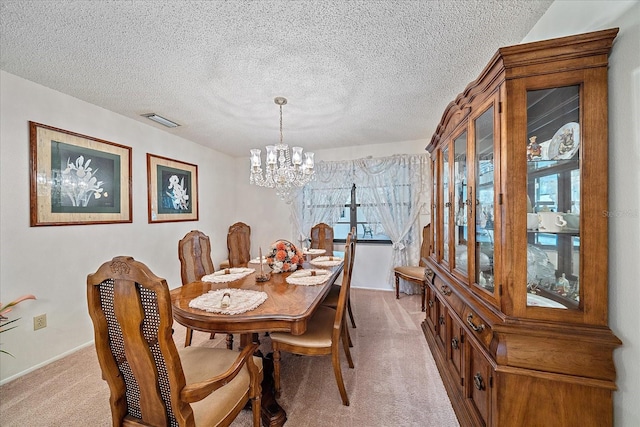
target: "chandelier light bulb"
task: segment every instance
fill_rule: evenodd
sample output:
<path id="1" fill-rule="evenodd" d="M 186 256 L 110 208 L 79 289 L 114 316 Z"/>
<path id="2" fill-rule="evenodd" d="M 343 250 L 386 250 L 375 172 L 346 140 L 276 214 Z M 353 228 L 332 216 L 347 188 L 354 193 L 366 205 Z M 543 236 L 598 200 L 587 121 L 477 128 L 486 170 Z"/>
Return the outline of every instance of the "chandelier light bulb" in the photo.
<path id="1" fill-rule="evenodd" d="M 250 149 L 251 157 L 251 166 L 255 168 L 256 167 L 260 167 L 261 165 L 261 159 L 260 155 L 261 151 L 260 149 L 252 149 L 251 151 Z"/>
<path id="2" fill-rule="evenodd" d="M 292 161 L 293 165 L 300 165 L 302 162 L 302 154 L 303 148 L 301 147 L 292 147 L 293 152 L 292 155 Z"/>
<path id="3" fill-rule="evenodd" d="M 276 147 L 272 145 L 268 145 L 270 146 L 266 146 L 266 161 L 267 165 L 275 165 L 277 162 L 277 154 Z"/>

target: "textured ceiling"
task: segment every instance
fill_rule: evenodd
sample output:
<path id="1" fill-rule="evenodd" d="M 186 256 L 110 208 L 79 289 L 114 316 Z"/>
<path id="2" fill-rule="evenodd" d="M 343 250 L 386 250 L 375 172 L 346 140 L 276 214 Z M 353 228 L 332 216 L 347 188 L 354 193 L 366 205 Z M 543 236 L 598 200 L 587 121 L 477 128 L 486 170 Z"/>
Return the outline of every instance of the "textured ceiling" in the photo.
<path id="1" fill-rule="evenodd" d="M 289 102 L 283 109 L 284 143 L 302 146 L 308 151 L 335 147 L 429 139 L 447 105 L 471 80 L 475 79 L 499 47 L 519 43 L 548 8 L 553 0 L 335 1 L 140 1 L 25 1 L 1 0 L 0 68 L 8 72 L 233 156 L 248 156 L 249 149 L 278 142 L 279 111 L 272 98 L 283 95 Z M 170 130 L 139 116 L 153 111 L 182 125 Z"/>

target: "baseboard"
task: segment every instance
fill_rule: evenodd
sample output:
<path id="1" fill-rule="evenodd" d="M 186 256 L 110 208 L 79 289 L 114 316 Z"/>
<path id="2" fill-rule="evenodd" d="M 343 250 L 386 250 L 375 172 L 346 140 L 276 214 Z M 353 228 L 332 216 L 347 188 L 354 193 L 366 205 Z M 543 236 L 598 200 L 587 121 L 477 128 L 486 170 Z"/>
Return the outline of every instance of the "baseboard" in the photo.
<path id="1" fill-rule="evenodd" d="M 357 286 L 356 286 L 352 284 L 351 288 L 354 289 L 370 290 L 375 291 L 394 292 L 394 290 L 392 289 L 381 288 L 377 287 Z"/>

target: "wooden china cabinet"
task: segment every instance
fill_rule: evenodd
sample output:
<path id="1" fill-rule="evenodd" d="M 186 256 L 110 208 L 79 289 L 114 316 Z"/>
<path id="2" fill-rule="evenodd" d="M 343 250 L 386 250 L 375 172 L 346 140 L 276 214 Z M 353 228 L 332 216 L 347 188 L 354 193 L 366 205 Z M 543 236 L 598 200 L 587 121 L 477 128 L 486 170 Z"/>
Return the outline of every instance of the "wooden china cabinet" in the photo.
<path id="1" fill-rule="evenodd" d="M 612 426 L 612 394 L 616 387 L 613 352 L 621 343 L 608 327 L 607 302 L 607 183 L 608 179 L 607 82 L 608 56 L 618 29 L 609 30 L 501 48 L 478 77 L 448 106 L 428 147 L 433 163 L 432 251 L 427 259 L 427 314 L 422 326 L 461 426 Z"/>

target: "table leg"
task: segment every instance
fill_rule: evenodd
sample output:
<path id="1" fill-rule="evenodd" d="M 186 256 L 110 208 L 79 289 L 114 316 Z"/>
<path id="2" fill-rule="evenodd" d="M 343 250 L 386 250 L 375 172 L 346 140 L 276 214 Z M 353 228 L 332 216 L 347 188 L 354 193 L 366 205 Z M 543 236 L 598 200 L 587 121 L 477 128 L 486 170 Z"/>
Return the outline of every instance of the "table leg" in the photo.
<path id="1" fill-rule="evenodd" d="M 274 369 L 272 352 L 263 357 L 263 376 L 262 389 L 261 412 L 263 424 L 268 427 L 281 427 L 287 421 L 286 413 L 276 400 L 275 395 L 275 384 L 273 374 Z"/>
<path id="2" fill-rule="evenodd" d="M 265 427 L 282 427 L 287 420 L 286 413 L 276 400 L 275 395 L 275 383 L 273 373 L 274 372 L 273 357 L 272 353 L 265 355 L 259 350 L 253 355 L 262 358 L 263 364 L 263 380 L 261 384 L 262 391 L 261 402 L 261 414 L 262 422 Z M 245 346 L 250 338 L 253 342 L 258 342 L 258 334 L 244 335 L 241 336 L 241 346 Z"/>

